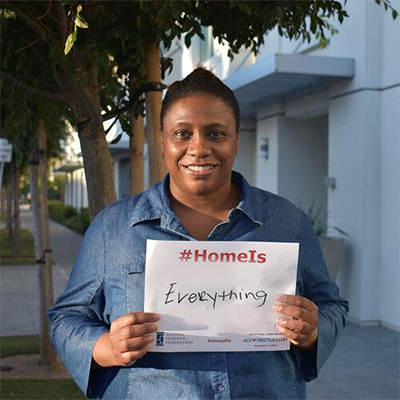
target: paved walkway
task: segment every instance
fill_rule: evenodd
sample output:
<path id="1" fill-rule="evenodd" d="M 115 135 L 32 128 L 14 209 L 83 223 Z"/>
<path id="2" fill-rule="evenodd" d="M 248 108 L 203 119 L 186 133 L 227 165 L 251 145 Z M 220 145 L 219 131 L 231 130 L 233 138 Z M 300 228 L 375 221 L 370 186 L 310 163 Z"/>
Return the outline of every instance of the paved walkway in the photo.
<path id="1" fill-rule="evenodd" d="M 316 380 L 309 383 L 307 387 L 309 399 L 353 399 L 357 400 L 366 399 L 400 399 L 399 384 L 400 377 L 399 370 L 399 345 L 400 333 L 380 327 L 363 327 L 348 323 L 336 347 Z"/>
<path id="2" fill-rule="evenodd" d="M 36 266 L 1 266 L 1 288 L 0 299 L 1 303 L 0 312 L 0 336 L 21 335 L 29 335 L 38 334 L 40 328 L 39 305 L 39 291 L 38 274 Z M 52 255 L 56 263 L 53 267 L 53 276 L 54 298 L 57 298 L 63 291 L 65 287 L 73 265 L 79 247 L 82 240 L 82 236 L 55 222 L 50 221 L 51 243 L 53 251 Z M 33 220 L 32 213 L 27 209 L 22 206 L 21 213 L 21 226 L 33 232 Z"/>
<path id="3" fill-rule="evenodd" d="M 362 327 L 352 324 L 348 324 L 331 357 L 321 371 L 318 379 L 308 384 L 308 399 L 400 399 L 399 386 L 399 333 L 382 327 Z M 39 330 L 38 308 L 38 284 L 35 266 L 1 266 L 1 315 L 0 336 L 15 335 L 37 334 Z M 52 239 L 53 257 L 57 264 L 53 266 L 54 291 L 57 297 L 63 291 L 81 241 L 83 237 L 52 221 L 50 225 Z M 29 211 L 23 210 L 21 214 L 22 218 L 22 224 L 30 230 L 32 227 L 32 217 Z"/>

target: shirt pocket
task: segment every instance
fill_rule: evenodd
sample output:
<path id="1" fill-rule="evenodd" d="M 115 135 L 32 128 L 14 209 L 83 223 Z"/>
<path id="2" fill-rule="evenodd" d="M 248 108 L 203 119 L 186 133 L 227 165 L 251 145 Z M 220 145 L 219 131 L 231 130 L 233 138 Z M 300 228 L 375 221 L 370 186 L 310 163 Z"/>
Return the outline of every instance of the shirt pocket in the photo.
<path id="1" fill-rule="evenodd" d="M 144 259 L 140 258 L 136 258 L 129 262 L 124 265 L 125 279 L 125 304 L 127 313 L 132 312 L 143 311 L 144 303 L 144 287 L 145 267 L 145 263 Z"/>

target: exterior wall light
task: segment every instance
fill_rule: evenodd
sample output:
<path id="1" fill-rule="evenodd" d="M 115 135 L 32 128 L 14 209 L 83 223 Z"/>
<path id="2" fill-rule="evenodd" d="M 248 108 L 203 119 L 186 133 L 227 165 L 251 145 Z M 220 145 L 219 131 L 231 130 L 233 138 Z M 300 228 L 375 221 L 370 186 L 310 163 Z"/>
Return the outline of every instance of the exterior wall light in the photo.
<path id="1" fill-rule="evenodd" d="M 262 157 L 267 160 L 269 156 L 269 139 L 267 138 L 262 138 L 261 141 L 260 152 Z"/>
<path id="2" fill-rule="evenodd" d="M 336 179 L 333 177 L 325 177 L 324 180 L 324 185 L 326 188 L 330 188 L 334 189 L 336 186 Z"/>

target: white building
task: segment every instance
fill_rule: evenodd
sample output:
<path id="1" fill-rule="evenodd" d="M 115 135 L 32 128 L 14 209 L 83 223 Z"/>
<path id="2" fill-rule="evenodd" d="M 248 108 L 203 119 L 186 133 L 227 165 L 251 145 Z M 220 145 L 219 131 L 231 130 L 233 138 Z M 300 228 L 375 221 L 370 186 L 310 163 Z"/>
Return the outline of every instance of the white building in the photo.
<path id="1" fill-rule="evenodd" d="M 400 329 L 400 163 L 400 19 L 393 21 L 391 14 L 371 1 L 347 2 L 346 9 L 350 17 L 341 25 L 334 22 L 340 32 L 330 39 L 327 48 L 321 49 L 316 41 L 309 44 L 282 39 L 275 30 L 267 36 L 265 45 L 256 57 L 244 50 L 232 63 L 226 55 L 226 50 L 215 41 L 211 49 L 205 50 L 206 43 L 199 40 L 190 48 L 174 54 L 175 60 L 172 80 L 185 76 L 201 61 L 202 54 L 212 53 L 213 57 L 205 62 L 235 91 L 242 109 L 241 149 L 235 166 L 254 185 L 284 196 L 305 209 L 313 202 L 326 210 L 328 226 L 342 228 L 350 237 L 337 281 L 344 297 L 350 301 L 350 320 L 366 325 L 381 323 L 396 330 Z M 400 1 L 393 1 L 393 6 L 400 10 Z"/>
<path id="2" fill-rule="evenodd" d="M 64 203 L 73 206 L 79 210 L 88 207 L 88 200 L 86 180 L 82 161 L 80 144 L 77 132 L 72 132 L 68 147 L 69 152 L 68 156 L 61 164 L 57 165 L 54 172 L 59 173 L 65 173 L 66 177 L 66 182 L 64 188 Z M 129 196 L 130 192 L 129 181 L 129 136 L 125 133 L 123 133 L 119 123 L 115 123 L 115 128 L 106 136 L 109 143 L 122 132 L 122 137 L 118 143 L 109 145 L 114 171 L 114 175 L 117 197 L 119 199 Z M 144 171 L 144 179 L 145 187 L 148 188 L 150 182 L 147 145 L 145 142 L 144 151 L 144 160 L 145 164 Z M 108 123 L 105 123 L 106 128 Z"/>
<path id="3" fill-rule="evenodd" d="M 242 109 L 241 147 L 235 167 L 254 185 L 286 197 L 306 210 L 314 202 L 327 217 L 328 226 L 343 229 L 349 236 L 343 261 L 337 281 L 343 296 L 350 301 L 350 320 L 364 325 L 381 324 L 399 331 L 400 324 L 400 100 L 400 19 L 393 21 L 391 14 L 371 1 L 350 1 L 345 5 L 349 16 L 342 25 L 333 21 L 340 32 L 329 39 L 327 47 L 322 49 L 316 40 L 309 44 L 280 38 L 276 30 L 268 34 L 265 45 L 256 57 L 245 49 L 232 63 L 226 55 L 226 48 L 212 40 L 208 29 L 206 41 L 195 39 L 190 49 L 185 48 L 183 39 L 163 55 L 174 58 L 174 69 L 166 80 L 167 84 L 184 77 L 200 62 L 209 67 L 234 90 Z M 391 2 L 399 11 L 400 1 L 396 0 Z"/>

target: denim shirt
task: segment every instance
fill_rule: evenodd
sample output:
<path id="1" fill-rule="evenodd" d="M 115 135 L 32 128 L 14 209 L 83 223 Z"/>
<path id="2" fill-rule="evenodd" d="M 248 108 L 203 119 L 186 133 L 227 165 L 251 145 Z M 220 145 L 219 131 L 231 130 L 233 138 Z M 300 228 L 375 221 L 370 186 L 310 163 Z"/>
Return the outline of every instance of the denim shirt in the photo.
<path id="1" fill-rule="evenodd" d="M 92 222 L 84 238 L 65 292 L 48 312 L 51 323 L 52 343 L 75 381 L 88 398 L 121 399 L 276 399 L 306 398 L 305 382 L 314 379 L 331 352 L 344 326 L 348 307 L 347 302 L 339 297 L 338 287 L 330 280 L 317 237 L 307 217 L 286 199 L 250 186 L 240 174 L 233 172 L 232 179 L 242 190 L 242 200 L 229 214 L 226 220 L 215 227 L 207 239 L 211 241 L 260 241 L 300 243 L 296 293 L 315 302 L 319 309 L 319 335 L 315 352 L 305 352 L 292 345 L 289 351 L 245 352 L 148 353 L 130 367 L 120 367 L 97 369 L 91 368 L 93 347 L 100 336 L 109 330 L 111 322 L 126 313 L 143 310 L 146 239 L 169 240 L 196 240 L 189 234 L 172 209 L 169 198 L 169 176 L 146 192 L 109 205 Z"/>

